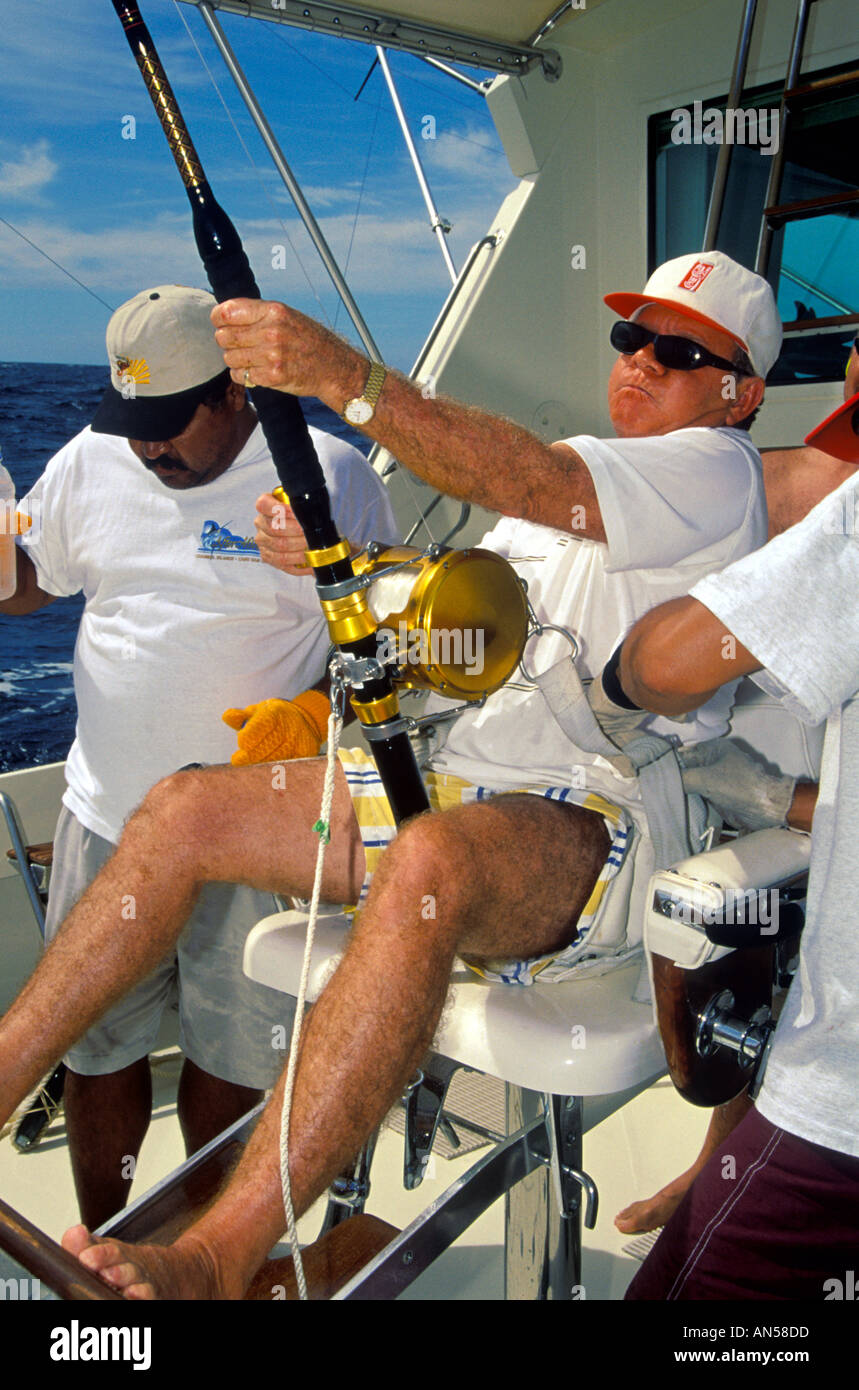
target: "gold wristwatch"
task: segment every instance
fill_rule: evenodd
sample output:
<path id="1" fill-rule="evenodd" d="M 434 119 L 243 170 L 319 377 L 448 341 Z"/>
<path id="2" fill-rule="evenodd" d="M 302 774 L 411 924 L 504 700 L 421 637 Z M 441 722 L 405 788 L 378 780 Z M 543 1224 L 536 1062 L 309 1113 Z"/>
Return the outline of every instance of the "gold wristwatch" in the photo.
<path id="1" fill-rule="evenodd" d="M 356 426 L 366 425 L 373 417 L 386 375 L 386 368 L 378 363 L 373 363 L 361 396 L 350 399 L 346 404 L 343 411 L 343 419 Z"/>

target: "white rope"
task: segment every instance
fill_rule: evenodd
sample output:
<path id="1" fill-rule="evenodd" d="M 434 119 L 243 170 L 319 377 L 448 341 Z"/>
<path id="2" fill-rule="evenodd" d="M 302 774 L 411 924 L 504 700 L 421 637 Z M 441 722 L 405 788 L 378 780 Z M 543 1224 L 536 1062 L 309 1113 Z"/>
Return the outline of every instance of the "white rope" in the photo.
<path id="1" fill-rule="evenodd" d="M 328 724 L 328 753 L 320 817 L 314 827 L 320 837 L 306 937 L 306 943 L 295 1013 L 283 1100 L 280 1143 L 280 1166 L 284 1211 L 300 1301 L 306 1301 L 308 1296 L 292 1200 L 289 1166 L 289 1134 L 291 1110 L 300 1038 L 321 887 L 325 849 L 330 837 L 330 818 L 339 743 L 343 724 L 343 716 L 339 709 L 339 701 L 333 701 Z"/>

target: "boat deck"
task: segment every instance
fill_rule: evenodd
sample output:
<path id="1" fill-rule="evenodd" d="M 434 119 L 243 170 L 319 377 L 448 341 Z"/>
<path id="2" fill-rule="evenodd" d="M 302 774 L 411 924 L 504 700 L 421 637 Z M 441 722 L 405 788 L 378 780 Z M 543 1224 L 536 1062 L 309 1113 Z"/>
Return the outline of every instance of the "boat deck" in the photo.
<path id="1" fill-rule="evenodd" d="M 598 1185 L 600 1204 L 596 1230 L 584 1232 L 583 1283 L 587 1300 L 620 1300 L 639 1264 L 624 1248 L 632 1238 L 620 1234 L 613 1225 L 614 1214 L 631 1200 L 648 1195 L 695 1158 L 708 1117 L 682 1101 L 665 1078 L 585 1136 L 585 1166 Z M 20 1154 L 7 1136 L 0 1141 L 0 1190 L 5 1201 L 56 1240 L 78 1217 L 66 1146 L 64 1122 L 60 1113 L 34 1150 Z M 405 1300 L 502 1300 L 504 1296 L 503 1201 L 498 1201 L 400 1297 Z M 372 1191 L 366 1210 L 402 1229 L 480 1157 L 482 1150 L 450 1159 L 434 1156 L 422 1187 L 410 1193 L 401 1187 L 402 1140 L 392 1127 L 382 1131 L 372 1171 Z M 175 1096 L 181 1059 L 175 1049 L 159 1053 L 154 1071 L 154 1118 L 138 1163 L 132 1198 L 139 1197 L 184 1160 L 175 1110 Z M 298 1224 L 302 1242 L 312 1240 L 318 1231 L 323 1207 L 322 1201 Z"/>

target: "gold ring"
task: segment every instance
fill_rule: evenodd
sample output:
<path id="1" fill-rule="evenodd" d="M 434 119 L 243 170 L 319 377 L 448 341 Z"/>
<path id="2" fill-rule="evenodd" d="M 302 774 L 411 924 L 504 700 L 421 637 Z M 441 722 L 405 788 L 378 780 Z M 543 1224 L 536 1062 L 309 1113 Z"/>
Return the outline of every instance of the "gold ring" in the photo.
<path id="1" fill-rule="evenodd" d="M 246 368 L 244 374 L 244 380 L 243 384 L 245 389 L 249 389 L 251 385 L 250 380 L 250 368 Z"/>

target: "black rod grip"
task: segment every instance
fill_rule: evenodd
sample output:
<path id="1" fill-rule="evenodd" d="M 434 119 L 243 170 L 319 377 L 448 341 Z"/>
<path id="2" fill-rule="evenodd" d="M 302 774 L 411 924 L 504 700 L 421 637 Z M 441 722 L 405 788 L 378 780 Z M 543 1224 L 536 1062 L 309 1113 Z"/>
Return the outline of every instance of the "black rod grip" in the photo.
<path id="1" fill-rule="evenodd" d="M 252 399 L 273 458 L 280 482 L 287 494 L 317 494 L 326 514 L 317 519 L 315 528 L 328 537 L 322 544 L 333 544 L 337 537 L 332 520 L 325 481 L 299 401 L 294 395 L 267 388 L 255 387 Z M 233 298 L 259 299 L 261 295 L 239 236 L 231 220 L 214 197 L 206 181 L 187 190 L 192 209 L 195 240 L 215 297 L 220 302 Z"/>
<path id="2" fill-rule="evenodd" d="M 401 825 L 407 819 L 430 809 L 426 790 L 416 762 L 414 749 L 406 731 L 385 739 L 374 740 L 369 746 L 397 826 Z"/>

